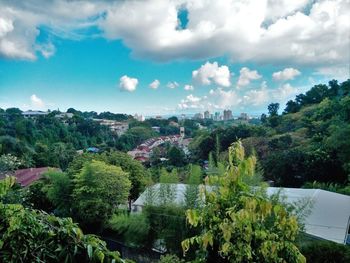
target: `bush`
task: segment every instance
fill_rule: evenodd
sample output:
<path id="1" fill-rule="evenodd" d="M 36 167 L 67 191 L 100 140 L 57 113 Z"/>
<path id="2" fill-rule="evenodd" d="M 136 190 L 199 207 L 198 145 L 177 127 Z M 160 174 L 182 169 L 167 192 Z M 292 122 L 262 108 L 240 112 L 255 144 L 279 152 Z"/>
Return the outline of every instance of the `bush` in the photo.
<path id="1" fill-rule="evenodd" d="M 350 247 L 348 246 L 337 244 L 332 242 L 324 241 L 314 241 L 303 247 L 301 249 L 302 254 L 307 258 L 307 262 L 318 263 L 345 263 L 350 262 Z"/>
<path id="2" fill-rule="evenodd" d="M 127 245 L 140 247 L 147 242 L 146 241 L 150 229 L 150 225 L 148 220 L 145 215 L 139 214 L 133 214 L 129 215 L 125 214 L 120 214 L 118 215 L 116 214 L 109 220 L 108 224 L 111 229 L 115 231 L 121 236 L 123 240 Z"/>
<path id="3" fill-rule="evenodd" d="M 159 263 L 186 263 L 184 262 L 186 261 L 182 260 L 175 255 L 168 254 L 168 255 L 161 256 L 160 261 L 159 259 Z"/>

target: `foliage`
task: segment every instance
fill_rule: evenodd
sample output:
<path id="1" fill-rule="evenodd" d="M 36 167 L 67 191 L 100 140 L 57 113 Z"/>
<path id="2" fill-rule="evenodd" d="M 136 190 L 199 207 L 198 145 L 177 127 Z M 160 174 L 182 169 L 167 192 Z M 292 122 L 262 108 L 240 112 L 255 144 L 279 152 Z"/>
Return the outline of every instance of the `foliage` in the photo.
<path id="1" fill-rule="evenodd" d="M 333 183 L 323 183 L 315 181 L 313 182 L 308 182 L 302 186 L 304 187 L 302 188 L 308 188 L 321 189 L 329 191 L 334 192 L 341 194 L 348 195 L 350 196 L 350 185 L 344 186 L 339 184 Z"/>
<path id="2" fill-rule="evenodd" d="M 140 247 L 144 246 L 147 242 L 148 235 L 150 230 L 150 224 L 147 217 L 143 214 L 131 214 L 129 215 L 125 213 L 118 214 L 114 214 L 108 222 L 108 227 L 113 230 L 122 237 L 122 239 L 127 245 L 132 246 Z"/>
<path id="3" fill-rule="evenodd" d="M 165 255 L 162 255 L 159 261 L 159 263 L 183 263 L 186 262 L 175 255 L 169 254 Z"/>
<path id="4" fill-rule="evenodd" d="M 0 175 L 13 172 L 14 171 L 22 164 L 21 159 L 20 161 L 17 157 L 10 154 L 5 154 L 0 156 Z"/>
<path id="5" fill-rule="evenodd" d="M 203 207 L 187 210 L 186 214 L 188 223 L 193 226 L 202 228 L 202 232 L 198 235 L 183 241 L 182 246 L 185 253 L 192 246 L 197 244 L 201 252 L 198 256 L 200 260 L 205 260 L 219 262 L 305 262 L 305 259 L 294 244 L 298 231 L 297 218 L 289 214 L 282 205 L 272 203 L 266 196 L 263 190 L 252 192 L 247 184 L 243 183 L 243 177 L 254 175 L 256 160 L 254 156 L 245 158 L 243 145 L 238 141 L 229 148 L 229 164 L 224 175 L 208 177 L 207 181 L 207 188 L 204 192 L 205 202 Z"/>
<path id="6" fill-rule="evenodd" d="M 102 223 L 112 215 L 118 205 L 126 203 L 131 184 L 128 178 L 128 174 L 123 171 L 120 167 L 112 166 L 100 161 L 91 160 L 93 161 L 90 163 L 85 163 L 80 173 L 75 176 L 75 182 L 73 192 L 73 197 L 76 215 L 79 220 L 85 224 L 98 223 Z"/>
<path id="7" fill-rule="evenodd" d="M 72 183 L 69 177 L 64 173 L 57 171 L 47 171 L 43 176 L 47 178 L 48 183 L 43 189 L 46 193 L 47 199 L 52 203 L 55 208 L 55 215 L 66 216 L 70 215 L 70 210 L 72 187 Z"/>
<path id="8" fill-rule="evenodd" d="M 179 167 L 184 165 L 186 161 L 185 158 L 185 154 L 182 149 L 179 148 L 175 146 L 172 146 L 169 150 L 167 155 L 169 162 L 169 164 L 175 166 Z"/>
<path id="9" fill-rule="evenodd" d="M 118 252 L 112 252 L 107 250 L 105 242 L 92 235 L 84 235 L 78 226 L 69 218 L 60 218 L 35 210 L 27 209 L 18 204 L 2 204 L 1 199 L 15 182 L 15 178 L 11 177 L 0 181 L 0 261 L 3 262 L 123 262 Z"/>
<path id="10" fill-rule="evenodd" d="M 69 164 L 68 173 L 71 177 L 80 172 L 84 164 L 93 160 L 97 160 L 102 161 L 108 164 L 118 166 L 122 168 L 126 172 L 129 174 L 129 179 L 131 182 L 131 186 L 129 198 L 133 200 L 137 198 L 142 191 L 143 191 L 145 186 L 148 183 L 150 175 L 140 162 L 133 160 L 130 156 L 125 153 L 117 151 L 111 151 L 109 152 L 105 152 L 101 154 L 97 155 L 85 154 L 78 156 Z"/>
<path id="11" fill-rule="evenodd" d="M 143 213 L 147 218 L 150 224 L 150 230 L 148 238 L 148 245 L 152 247 L 156 240 L 162 240 L 168 252 L 180 255 L 181 253 L 181 241 L 186 238 L 189 237 L 190 229 L 187 228 L 184 209 L 181 207 L 173 205 L 165 205 L 163 206 L 146 206 L 143 211 Z"/>
<path id="12" fill-rule="evenodd" d="M 350 247 L 345 245 L 337 244 L 332 242 L 326 241 L 313 241 L 306 245 L 300 247 L 303 254 L 306 258 L 307 262 L 318 263 L 345 263 L 350 262 Z"/>

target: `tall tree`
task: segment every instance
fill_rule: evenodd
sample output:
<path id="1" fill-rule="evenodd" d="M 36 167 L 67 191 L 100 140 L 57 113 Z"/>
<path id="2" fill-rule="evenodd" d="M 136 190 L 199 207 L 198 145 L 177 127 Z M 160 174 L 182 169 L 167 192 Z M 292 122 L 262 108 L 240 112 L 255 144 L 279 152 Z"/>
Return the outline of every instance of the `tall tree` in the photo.
<path id="1" fill-rule="evenodd" d="M 207 179 L 207 188 L 205 192 L 204 206 L 196 209 L 191 209 L 186 212 L 189 224 L 203 229 L 201 233 L 182 242 L 184 252 L 188 251 L 191 245 L 198 245 L 199 250 L 198 259 L 209 262 L 296 262 L 305 263 L 305 259 L 294 244 L 295 239 L 298 233 L 298 226 L 296 217 L 290 215 L 283 206 L 270 201 L 263 190 L 254 191 L 242 181 L 244 176 L 254 176 L 256 160 L 253 156 L 245 158 L 243 146 L 239 140 L 229 148 L 229 164 L 225 174 Z"/>
<path id="2" fill-rule="evenodd" d="M 73 193 L 73 197 L 78 218 L 83 222 L 88 224 L 95 223 L 101 223 L 110 218 L 117 206 L 121 204 L 126 204 L 131 184 L 128 178 L 128 174 L 121 169 L 120 167 L 109 165 L 103 162 L 94 160 L 90 163 L 85 163 L 80 173 L 75 176 L 75 183 Z"/>

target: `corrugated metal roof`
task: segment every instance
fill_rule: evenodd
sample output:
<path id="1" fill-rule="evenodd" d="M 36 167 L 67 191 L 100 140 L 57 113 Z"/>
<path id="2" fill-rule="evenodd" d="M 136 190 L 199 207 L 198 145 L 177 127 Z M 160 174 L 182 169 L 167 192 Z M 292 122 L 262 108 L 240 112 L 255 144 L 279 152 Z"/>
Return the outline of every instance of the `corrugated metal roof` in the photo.
<path id="1" fill-rule="evenodd" d="M 350 196 L 335 193 L 319 189 L 282 188 L 274 187 L 267 187 L 267 194 L 271 196 L 271 195 L 279 193 L 288 204 L 296 204 L 307 201 L 311 204 L 309 208 L 310 212 L 304 217 L 305 232 L 313 236 L 343 244 L 346 242 L 346 236 L 347 238 L 350 216 Z M 175 193 L 176 193 L 174 202 L 179 205 L 184 204 L 185 200 L 186 184 L 169 184 L 173 188 Z M 146 191 L 132 204 L 135 206 L 143 206 L 146 202 Z M 152 188 L 155 193 L 160 189 L 160 184 L 155 184 Z M 161 200 L 155 200 L 156 205 Z"/>

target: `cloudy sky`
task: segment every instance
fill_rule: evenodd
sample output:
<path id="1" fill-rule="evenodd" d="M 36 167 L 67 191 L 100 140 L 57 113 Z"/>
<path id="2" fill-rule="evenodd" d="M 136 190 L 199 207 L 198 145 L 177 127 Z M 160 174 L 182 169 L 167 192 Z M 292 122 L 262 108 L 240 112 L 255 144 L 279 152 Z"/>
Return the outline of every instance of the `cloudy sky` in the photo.
<path id="1" fill-rule="evenodd" d="M 65 110 L 69 107 L 85 110 L 151 114 L 194 113 L 206 110 L 217 111 L 229 108 L 237 115 L 242 111 L 257 114 L 265 111 L 269 103 L 278 102 L 284 105 L 287 100 L 319 83 L 325 83 L 334 78 L 342 81 L 349 78 L 350 42 L 350 0 L 169 0 L 107 1 L 45 0 L 0 0 L 0 108 L 16 107 L 23 109 L 56 109 Z"/>

